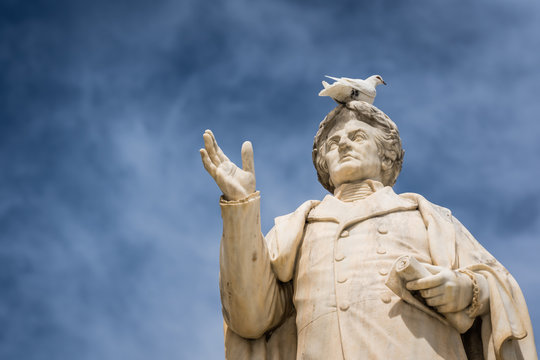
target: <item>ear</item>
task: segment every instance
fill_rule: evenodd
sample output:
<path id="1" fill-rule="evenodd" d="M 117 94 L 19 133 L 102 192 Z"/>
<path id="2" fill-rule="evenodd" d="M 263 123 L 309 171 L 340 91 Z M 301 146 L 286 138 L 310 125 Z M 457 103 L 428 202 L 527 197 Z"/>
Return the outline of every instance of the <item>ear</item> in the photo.
<path id="1" fill-rule="evenodd" d="M 381 165 L 382 170 L 385 171 L 386 171 L 392 168 L 393 162 L 390 158 L 385 157 L 382 162 Z"/>

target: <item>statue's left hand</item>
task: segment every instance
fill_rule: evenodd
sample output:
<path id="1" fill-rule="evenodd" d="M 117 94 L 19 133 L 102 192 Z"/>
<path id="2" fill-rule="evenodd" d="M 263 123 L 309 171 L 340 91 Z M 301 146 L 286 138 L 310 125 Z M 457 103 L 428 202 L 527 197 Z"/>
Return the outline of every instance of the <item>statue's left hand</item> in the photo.
<path id="1" fill-rule="evenodd" d="M 472 301 L 473 293 L 473 287 L 471 279 L 466 275 L 462 273 L 438 266 L 423 264 L 433 275 L 422 278 L 418 280 L 407 282 L 406 287 L 410 290 L 419 290 L 421 296 L 425 299 L 427 304 L 436 308 L 441 313 L 448 313 L 460 311 L 468 307 Z"/>

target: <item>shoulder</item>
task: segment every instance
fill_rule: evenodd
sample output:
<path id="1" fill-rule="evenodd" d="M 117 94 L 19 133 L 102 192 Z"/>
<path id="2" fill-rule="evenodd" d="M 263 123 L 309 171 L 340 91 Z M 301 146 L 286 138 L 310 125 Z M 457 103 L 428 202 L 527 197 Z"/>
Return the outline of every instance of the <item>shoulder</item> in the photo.
<path id="1" fill-rule="evenodd" d="M 448 220 L 452 221 L 453 218 L 451 210 L 442 206 L 436 204 L 428 200 L 423 196 L 419 194 L 415 193 L 403 193 L 398 195 L 401 197 L 413 201 L 417 203 L 420 211 L 424 210 L 431 210 L 442 216 L 443 218 L 447 218 Z"/>
<path id="2" fill-rule="evenodd" d="M 277 217 L 276 217 L 274 221 L 276 225 L 283 222 L 290 221 L 296 218 L 301 218 L 305 219 L 308 215 L 311 210 L 322 202 L 318 200 L 308 200 L 303 203 L 294 211 L 290 213 Z"/>
<path id="3" fill-rule="evenodd" d="M 274 218 L 274 226 L 267 235 L 267 239 L 277 237 L 283 238 L 296 237 L 298 233 L 302 231 L 305 222 L 309 214 L 321 201 L 315 200 L 308 200 L 303 203 L 293 212 Z"/>

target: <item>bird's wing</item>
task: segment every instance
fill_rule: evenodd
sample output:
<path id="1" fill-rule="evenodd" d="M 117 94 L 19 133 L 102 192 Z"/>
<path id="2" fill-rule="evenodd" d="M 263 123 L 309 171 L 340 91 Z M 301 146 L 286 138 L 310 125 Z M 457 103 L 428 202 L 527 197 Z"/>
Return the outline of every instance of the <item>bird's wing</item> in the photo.
<path id="1" fill-rule="evenodd" d="M 328 96 L 333 98 L 334 99 L 341 99 L 344 95 L 349 93 L 351 88 L 347 86 L 340 83 L 335 83 L 331 85 L 330 85 L 319 92 L 319 96 Z"/>
<path id="2" fill-rule="evenodd" d="M 343 78 L 339 78 L 333 77 L 326 75 L 325 76 L 331 79 L 336 81 L 336 83 L 341 83 L 341 84 L 353 87 L 357 88 L 356 87 L 358 86 L 358 82 L 362 82 L 364 80 L 358 79 L 353 79 L 342 77 Z"/>
<path id="3" fill-rule="evenodd" d="M 356 88 L 357 87 L 361 84 L 362 84 L 363 80 L 359 79 L 342 78 L 341 77 L 340 82 Z"/>
<path id="4" fill-rule="evenodd" d="M 325 81 L 322 81 L 322 84 L 325 89 L 331 86 L 330 85 L 330 84 Z"/>
<path id="5" fill-rule="evenodd" d="M 334 77 L 326 75 L 325 75 L 326 77 L 341 83 L 346 84 L 351 86 L 357 83 L 358 82 L 362 82 L 365 80 L 359 79 L 355 79 L 343 77 L 339 78 Z"/>
<path id="6" fill-rule="evenodd" d="M 354 83 L 357 82 L 361 82 L 365 80 L 361 79 L 356 79 L 343 77 L 340 79 L 346 82 L 350 82 Z"/>
<path id="7" fill-rule="evenodd" d="M 362 93 L 368 96 L 373 97 L 377 94 L 376 93 L 375 87 L 368 85 L 364 80 L 360 79 L 352 79 L 344 78 L 344 82 L 350 86 L 356 89 Z"/>

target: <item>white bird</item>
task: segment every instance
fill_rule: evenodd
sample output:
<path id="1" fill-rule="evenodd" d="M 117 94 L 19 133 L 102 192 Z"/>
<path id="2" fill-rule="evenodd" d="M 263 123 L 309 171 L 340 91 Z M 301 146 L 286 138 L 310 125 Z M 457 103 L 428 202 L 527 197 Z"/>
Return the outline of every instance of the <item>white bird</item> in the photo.
<path id="1" fill-rule="evenodd" d="M 326 81 L 322 81 L 324 89 L 320 91 L 319 96 L 329 96 L 339 103 L 346 103 L 353 100 L 364 101 L 372 105 L 376 94 L 376 86 L 382 84 L 386 85 L 386 84 L 380 75 L 373 75 L 364 80 L 362 79 L 340 78 L 332 77 L 327 75 L 325 76 L 336 81 L 332 84 L 328 84 Z"/>

